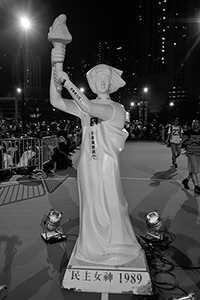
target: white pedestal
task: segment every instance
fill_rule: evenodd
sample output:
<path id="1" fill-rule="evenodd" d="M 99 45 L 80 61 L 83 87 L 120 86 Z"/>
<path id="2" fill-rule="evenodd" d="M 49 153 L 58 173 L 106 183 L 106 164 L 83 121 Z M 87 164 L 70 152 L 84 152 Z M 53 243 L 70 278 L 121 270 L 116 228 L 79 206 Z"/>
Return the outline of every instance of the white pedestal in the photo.
<path id="1" fill-rule="evenodd" d="M 77 292 L 83 292 L 102 293 L 102 299 L 108 299 L 108 294 L 111 293 L 121 294 L 122 293 L 128 293 L 138 295 L 151 295 L 153 294 L 151 281 L 149 273 L 145 255 L 143 251 L 140 256 L 136 259 L 132 265 L 128 267 L 121 267 L 92 265 L 84 266 L 80 265 L 74 258 L 74 251 L 73 251 L 67 267 L 63 278 L 62 287 L 66 289 L 72 289 Z"/>

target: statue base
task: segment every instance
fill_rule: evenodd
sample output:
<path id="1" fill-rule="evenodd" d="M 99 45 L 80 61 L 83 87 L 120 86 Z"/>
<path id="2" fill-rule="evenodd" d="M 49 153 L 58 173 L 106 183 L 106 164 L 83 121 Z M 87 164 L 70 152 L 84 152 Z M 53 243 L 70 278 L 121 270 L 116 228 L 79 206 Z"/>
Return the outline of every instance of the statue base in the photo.
<path id="1" fill-rule="evenodd" d="M 62 288 L 68 289 L 72 289 L 76 292 L 81 292 L 102 293 L 103 299 L 108 299 L 108 293 L 114 293 L 119 294 L 128 293 L 138 295 L 152 295 L 153 293 L 151 281 L 148 267 L 144 251 L 142 251 L 139 257 L 128 267 L 103 266 L 95 265 L 90 265 L 86 266 L 80 265 L 77 261 L 74 256 L 74 250 L 73 250 L 63 278 L 62 284 Z"/>

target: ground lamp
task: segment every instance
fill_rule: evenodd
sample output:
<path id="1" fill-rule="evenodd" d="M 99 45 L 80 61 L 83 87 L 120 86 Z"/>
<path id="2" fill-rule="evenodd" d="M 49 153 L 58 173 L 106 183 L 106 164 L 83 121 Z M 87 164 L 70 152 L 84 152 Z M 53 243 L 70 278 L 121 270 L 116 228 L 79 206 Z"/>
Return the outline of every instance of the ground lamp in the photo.
<path id="1" fill-rule="evenodd" d="M 151 237 L 161 240 L 163 239 L 164 229 L 163 223 L 157 211 L 156 210 L 152 212 L 151 212 L 146 215 L 147 235 L 149 235 Z"/>
<path id="2" fill-rule="evenodd" d="M 62 231 L 61 225 L 61 221 L 63 213 L 61 211 L 61 213 L 52 209 L 51 209 L 49 213 L 43 218 L 42 222 L 44 226 L 44 228 L 43 226 L 44 231 L 41 235 L 43 239 L 44 239 L 46 243 L 50 243 L 50 244 L 63 241 L 66 239 L 66 233 L 65 235 Z"/>
<path id="3" fill-rule="evenodd" d="M 147 234 L 148 235 L 152 238 L 159 240 L 163 240 L 164 234 L 166 231 L 166 230 L 160 217 L 157 211 L 156 210 L 152 212 L 151 212 L 146 215 Z M 172 298 L 172 300 L 195 300 L 195 294 L 196 293 L 192 292 L 187 295 L 179 298 Z"/>

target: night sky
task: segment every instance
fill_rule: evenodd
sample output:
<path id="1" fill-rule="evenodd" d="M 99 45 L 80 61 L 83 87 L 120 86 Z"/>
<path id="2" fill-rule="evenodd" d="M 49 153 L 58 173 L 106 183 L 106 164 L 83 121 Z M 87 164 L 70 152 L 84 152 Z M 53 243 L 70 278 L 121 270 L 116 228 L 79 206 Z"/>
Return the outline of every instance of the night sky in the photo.
<path id="1" fill-rule="evenodd" d="M 23 11 L 29 14 L 32 19 L 33 29 L 28 32 L 28 41 L 29 45 L 33 50 L 34 54 L 38 55 L 44 60 L 49 59 L 51 45 L 47 40 L 47 36 L 49 29 L 55 18 L 62 14 L 67 15 L 67 26 L 72 36 L 73 40 L 67 47 L 67 55 L 66 59 L 71 66 L 76 63 L 83 57 L 88 55 L 92 44 L 96 41 L 104 41 L 113 42 L 118 46 L 130 46 L 131 36 L 132 16 L 133 8 L 132 6 L 133 0 L 118 1 L 104 0 L 97 1 L 91 0 L 82 1 L 78 0 L 0 0 L 0 29 L 1 43 L 0 50 L 12 53 L 16 53 L 19 45 L 20 37 L 20 31 L 18 17 Z"/>

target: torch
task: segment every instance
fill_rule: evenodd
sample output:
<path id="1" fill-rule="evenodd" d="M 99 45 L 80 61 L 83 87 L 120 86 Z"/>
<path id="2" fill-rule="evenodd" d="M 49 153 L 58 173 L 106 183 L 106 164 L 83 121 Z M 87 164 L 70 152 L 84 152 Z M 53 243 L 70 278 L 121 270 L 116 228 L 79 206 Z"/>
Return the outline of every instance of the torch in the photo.
<path id="1" fill-rule="evenodd" d="M 66 21 L 67 19 L 66 15 L 62 14 L 55 19 L 52 25 L 49 30 L 47 39 L 53 44 L 53 47 L 65 48 L 67 44 L 71 42 L 72 38 L 71 34 L 70 34 L 68 29 L 66 25 Z M 63 63 L 56 63 L 56 67 L 57 69 L 62 71 L 63 69 Z M 61 87 L 57 88 L 60 90 L 63 88 Z"/>

